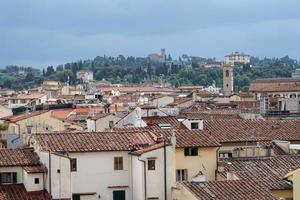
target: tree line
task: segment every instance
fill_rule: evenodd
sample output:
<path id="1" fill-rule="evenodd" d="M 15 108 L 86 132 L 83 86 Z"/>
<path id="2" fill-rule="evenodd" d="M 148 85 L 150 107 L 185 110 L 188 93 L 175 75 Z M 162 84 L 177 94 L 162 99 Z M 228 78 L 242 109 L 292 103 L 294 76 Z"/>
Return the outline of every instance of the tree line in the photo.
<path id="1" fill-rule="evenodd" d="M 86 69 L 93 71 L 95 80 L 100 80 L 104 79 L 113 83 L 130 83 L 159 82 L 163 81 L 169 83 L 175 87 L 182 85 L 198 85 L 209 86 L 215 80 L 217 87 L 222 87 L 222 80 L 223 76 L 221 68 L 203 68 L 200 62 L 215 61 L 215 58 L 208 58 L 192 57 L 184 55 L 175 60 L 169 55 L 165 62 L 156 62 L 152 61 L 148 58 L 118 55 L 117 57 L 99 56 L 93 59 L 68 63 L 56 66 L 48 66 L 41 70 L 29 67 L 12 66 L 8 66 L 0 70 L 0 88 L 11 88 L 17 90 L 24 89 L 40 85 L 45 80 L 56 80 L 64 83 L 68 83 L 72 85 L 80 83 L 76 78 L 76 73 L 80 70 Z M 266 58 L 262 59 L 256 58 L 252 58 L 250 63 L 245 65 L 237 63 L 234 69 L 234 79 L 235 91 L 247 91 L 250 82 L 258 78 L 290 77 L 292 72 L 296 69 L 300 67 L 297 61 L 286 56 L 282 58 Z"/>

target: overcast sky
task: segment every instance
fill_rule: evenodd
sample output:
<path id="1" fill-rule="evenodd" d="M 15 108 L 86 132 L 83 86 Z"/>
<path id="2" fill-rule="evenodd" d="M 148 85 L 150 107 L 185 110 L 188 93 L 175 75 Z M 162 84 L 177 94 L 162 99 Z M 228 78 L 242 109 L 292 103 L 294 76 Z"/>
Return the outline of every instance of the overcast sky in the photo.
<path id="1" fill-rule="evenodd" d="M 225 54 L 238 50 L 255 56 L 282 57 L 287 55 L 300 60 L 300 0 L 295 0 L 0 0 L 0 67 L 11 64 L 38 67 L 61 64 L 66 62 L 92 58 L 99 55 L 120 55 L 147 56 L 148 53 L 159 51 L 161 47 L 165 47 L 167 52 L 176 57 L 184 53 L 190 55 L 222 59 Z"/>

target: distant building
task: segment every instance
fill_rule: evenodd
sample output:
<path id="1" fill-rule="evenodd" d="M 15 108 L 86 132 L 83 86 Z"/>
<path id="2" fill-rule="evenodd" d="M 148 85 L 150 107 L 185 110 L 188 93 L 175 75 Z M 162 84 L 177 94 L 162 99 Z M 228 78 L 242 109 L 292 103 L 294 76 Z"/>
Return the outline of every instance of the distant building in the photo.
<path id="1" fill-rule="evenodd" d="M 93 72 L 89 70 L 81 70 L 77 72 L 76 75 L 77 79 L 79 79 L 86 83 L 87 82 L 93 81 Z"/>
<path id="2" fill-rule="evenodd" d="M 256 95 L 256 99 L 261 101 L 261 108 L 261 112 L 265 114 L 268 113 L 274 113 L 283 114 L 283 113 L 287 115 L 291 113 L 300 113 L 300 106 L 299 102 L 300 96 L 300 78 L 269 78 L 267 79 L 258 79 L 254 81 L 250 84 L 249 91 Z"/>
<path id="3" fill-rule="evenodd" d="M 27 106 L 31 107 L 37 105 L 43 104 L 45 103 L 47 99 L 47 95 L 42 93 L 29 93 L 25 94 L 20 94 L 16 96 L 11 96 L 13 97 L 8 98 L 8 107 L 11 108 L 15 108 L 23 106 Z"/>
<path id="4" fill-rule="evenodd" d="M 207 68 L 218 68 L 222 67 L 222 62 L 218 62 L 214 61 L 212 62 L 205 62 L 200 64 L 202 67 Z"/>
<path id="5" fill-rule="evenodd" d="M 251 56 L 243 53 L 235 52 L 225 56 L 225 64 L 235 65 L 233 64 L 238 63 L 242 63 L 246 64 L 251 62 L 250 61 Z"/>
<path id="6" fill-rule="evenodd" d="M 296 69 L 292 74 L 292 78 L 300 78 L 300 69 Z"/>
<path id="7" fill-rule="evenodd" d="M 148 55 L 148 57 L 151 61 L 160 62 L 165 62 L 166 58 L 165 48 L 164 50 L 164 48 L 161 49 L 161 53 L 160 55 L 156 53 L 152 53 Z"/>

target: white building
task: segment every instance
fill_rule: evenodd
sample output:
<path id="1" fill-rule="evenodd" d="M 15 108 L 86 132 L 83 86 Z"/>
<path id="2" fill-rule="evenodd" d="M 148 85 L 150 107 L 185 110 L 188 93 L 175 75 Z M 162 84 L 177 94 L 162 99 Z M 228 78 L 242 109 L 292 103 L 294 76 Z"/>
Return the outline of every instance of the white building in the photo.
<path id="1" fill-rule="evenodd" d="M 164 199 L 171 200 L 171 190 L 175 183 L 175 146 L 168 142 L 166 146 L 162 138 L 157 137 L 149 133 L 98 132 L 100 133 L 68 133 L 38 134 L 33 137 L 31 142 L 40 158 L 41 162 L 49 169 L 45 182 L 45 186 L 54 199 L 65 199 L 96 200 L 100 199 L 119 200 Z M 174 139 L 170 140 L 175 142 Z"/>
<path id="2" fill-rule="evenodd" d="M 245 64 L 250 63 L 251 56 L 243 53 L 235 52 L 225 56 L 225 64 L 235 65 L 233 64 L 237 63 L 243 63 Z"/>
<path id="3" fill-rule="evenodd" d="M 85 83 L 88 82 L 93 81 L 93 72 L 89 70 L 79 70 L 81 71 L 77 71 L 76 75 L 77 79 L 81 80 Z"/>
<path id="4" fill-rule="evenodd" d="M 0 199 L 20 199 L 21 196 L 23 200 L 24 199 L 31 199 L 50 200 L 48 193 L 44 191 L 44 180 L 47 169 L 44 165 L 40 163 L 39 159 L 31 147 L 26 149 L 0 149 L 0 189 L 1 193 L 0 195 Z"/>

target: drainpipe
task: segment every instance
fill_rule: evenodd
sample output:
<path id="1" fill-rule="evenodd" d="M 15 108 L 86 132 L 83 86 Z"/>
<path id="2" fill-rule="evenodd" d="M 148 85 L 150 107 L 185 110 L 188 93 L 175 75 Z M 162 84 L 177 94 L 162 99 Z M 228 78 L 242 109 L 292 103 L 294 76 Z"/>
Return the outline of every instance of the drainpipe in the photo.
<path id="1" fill-rule="evenodd" d="M 48 150 L 49 156 L 49 191 L 51 198 L 52 196 L 52 191 L 51 182 L 52 184 L 51 179 L 51 155 L 50 150 Z"/>
<path id="2" fill-rule="evenodd" d="M 166 139 L 164 139 L 164 192 L 165 200 L 167 200 L 167 175 L 166 160 Z"/>
<path id="3" fill-rule="evenodd" d="M 138 160 L 142 162 L 143 162 L 144 166 L 144 189 L 145 193 L 144 196 L 145 200 L 147 200 L 147 189 L 146 182 L 147 184 L 146 170 L 146 161 L 142 160 L 141 161 L 139 157 L 138 156 Z"/>
<path id="4" fill-rule="evenodd" d="M 218 154 L 221 147 L 218 147 L 217 151 L 216 152 L 216 161 L 217 167 L 215 171 L 215 180 L 217 180 L 218 166 L 219 155 Z"/>

